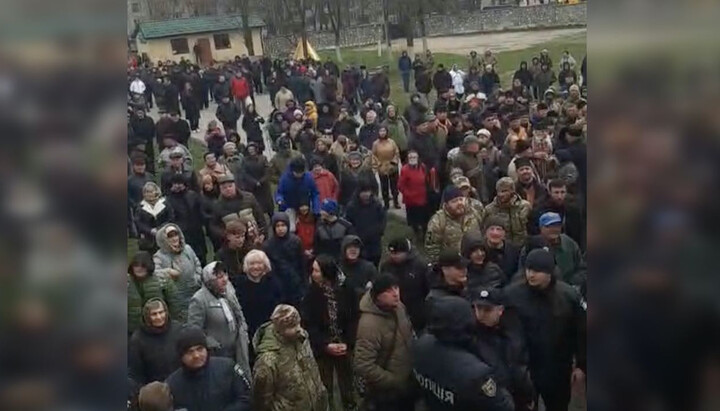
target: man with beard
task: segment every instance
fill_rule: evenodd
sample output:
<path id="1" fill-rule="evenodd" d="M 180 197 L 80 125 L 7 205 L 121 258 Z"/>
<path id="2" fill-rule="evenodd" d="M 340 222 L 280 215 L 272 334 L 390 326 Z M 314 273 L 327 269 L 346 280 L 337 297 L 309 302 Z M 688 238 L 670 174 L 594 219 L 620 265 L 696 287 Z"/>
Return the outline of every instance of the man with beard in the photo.
<path id="1" fill-rule="evenodd" d="M 528 222 L 528 233 L 533 235 L 540 234 L 539 223 L 539 217 L 547 212 L 556 213 L 561 216 L 563 232 L 578 243 L 582 249 L 584 242 L 584 229 L 585 225 L 580 208 L 567 197 L 567 186 L 564 180 L 558 179 L 554 179 L 549 182 L 549 195 L 543 202 L 537 202 L 533 209 Z"/>
<path id="2" fill-rule="evenodd" d="M 501 124 L 495 112 L 489 110 L 485 110 L 482 115 L 482 127 L 490 132 L 492 141 L 496 147 L 503 147 L 505 143 L 506 139 L 506 135 L 502 128 Z"/>
<path id="3" fill-rule="evenodd" d="M 229 358 L 217 357 L 210 357 L 207 348 L 206 337 L 202 330 L 196 327 L 188 327 L 181 332 L 177 345 L 177 353 L 180 357 L 182 366 L 168 377 L 167 381 L 172 394 L 174 407 L 187 409 L 189 411 L 216 410 L 250 411 L 251 376 L 244 372 L 241 367 Z"/>
<path id="4" fill-rule="evenodd" d="M 580 295 L 574 288 L 554 277 L 555 263 L 552 253 L 544 249 L 535 249 L 529 253 L 525 261 L 524 280 L 515 283 L 506 289 L 506 305 L 515 309 L 519 315 L 528 343 L 530 373 L 533 382 L 548 411 L 567 410 L 571 395 L 571 382 L 584 379 L 586 366 L 585 345 L 586 338 L 584 325 L 586 321 L 585 305 Z"/>
<path id="5" fill-rule="evenodd" d="M 234 175 L 225 175 L 218 179 L 220 191 L 220 196 L 214 205 L 212 212 L 212 218 L 210 224 L 211 234 L 217 238 L 222 238 L 225 223 L 228 219 L 237 218 L 242 218 L 253 223 L 257 227 L 260 244 L 263 241 L 267 232 L 267 223 L 264 211 L 252 194 L 245 191 L 240 190 L 236 187 Z"/>
<path id="6" fill-rule="evenodd" d="M 178 147 L 176 147 L 169 153 L 170 163 L 167 169 L 161 174 L 161 184 L 160 184 L 162 192 L 167 195 L 170 191 L 172 184 L 171 180 L 175 175 L 179 175 L 183 180 L 186 186 L 190 189 L 196 192 L 199 192 L 198 178 L 195 172 L 184 163 L 185 151 Z"/>
<path id="7" fill-rule="evenodd" d="M 470 294 L 470 301 L 473 306 L 476 322 L 475 331 L 473 337 L 478 357 L 493 369 L 494 376 L 498 384 L 507 388 L 513 398 L 516 411 L 525 411 L 534 409 L 535 392 L 528 368 L 528 356 L 525 336 L 519 318 L 513 309 L 505 307 L 505 300 L 501 289 L 484 289 L 472 290 Z"/>
<path id="8" fill-rule="evenodd" d="M 365 246 L 363 257 L 378 267 L 381 256 L 381 244 L 387 221 L 387 212 L 374 194 L 374 189 L 373 184 L 369 181 L 363 181 L 359 185 L 353 200 L 349 204 L 345 214 L 347 219 L 355 228 L 355 230 Z"/>
<path id="9" fill-rule="evenodd" d="M 492 373 L 492 368 L 477 357 L 472 342 L 473 330 L 475 322 L 471 305 L 465 299 L 455 296 L 441 298 L 429 313 L 428 332 L 412 343 L 413 364 L 413 373 L 429 411 L 472 410 L 513 411 L 513 400 L 505 387 L 498 385 Z"/>
<path id="10" fill-rule="evenodd" d="M 545 202 L 547 197 L 547 191 L 543 185 L 537 179 L 529 159 L 527 158 L 518 158 L 515 162 L 518 177 L 517 194 L 529 203 L 531 208 L 535 205 L 540 204 Z"/>
<path id="11" fill-rule="evenodd" d="M 156 133 L 155 124 L 152 118 L 147 117 L 144 109 L 138 109 L 131 118 L 130 125 L 134 134 L 136 141 L 141 143 L 143 146 L 143 150 L 150 162 L 148 165 L 148 171 L 154 174 L 155 170 L 154 164 L 155 154 L 153 142 Z"/>
<path id="12" fill-rule="evenodd" d="M 530 205 L 527 201 L 520 198 L 515 191 L 515 184 L 511 178 L 507 177 L 500 178 L 496 185 L 496 195 L 492 202 L 485 207 L 486 218 L 493 216 L 499 216 L 507 221 L 506 225 L 509 230 L 508 241 L 514 245 L 520 247 L 523 245 L 527 237 L 527 221 L 531 209 Z"/>
<path id="13" fill-rule="evenodd" d="M 428 225 L 427 234 L 425 244 L 425 249 L 430 263 L 435 263 L 440 255 L 441 250 L 450 249 L 454 250 L 459 254 L 462 236 L 468 231 L 479 229 L 480 224 L 475 215 L 466 204 L 466 199 L 460 189 L 453 186 L 448 186 L 443 193 L 443 207 L 435 213 Z"/>

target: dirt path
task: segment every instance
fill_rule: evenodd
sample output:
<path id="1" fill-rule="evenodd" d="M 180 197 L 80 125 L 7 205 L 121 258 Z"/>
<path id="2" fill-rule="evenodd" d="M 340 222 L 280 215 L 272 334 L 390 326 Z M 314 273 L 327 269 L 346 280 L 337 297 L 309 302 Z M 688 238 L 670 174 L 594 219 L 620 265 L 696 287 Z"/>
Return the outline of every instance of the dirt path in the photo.
<path id="1" fill-rule="evenodd" d="M 429 49 L 435 53 L 439 52 L 466 55 L 472 50 L 476 50 L 480 55 L 485 50 L 489 48 L 495 52 L 526 49 L 533 46 L 563 37 L 585 34 L 587 28 L 575 28 L 573 29 L 559 29 L 535 31 L 526 31 L 493 33 L 435 37 L 431 37 L 427 39 Z M 406 49 L 406 39 L 395 39 L 393 43 L 393 49 L 398 51 Z M 421 39 L 416 39 L 415 46 L 416 51 L 422 49 L 422 43 Z M 363 48 L 365 50 L 376 50 L 376 46 Z"/>

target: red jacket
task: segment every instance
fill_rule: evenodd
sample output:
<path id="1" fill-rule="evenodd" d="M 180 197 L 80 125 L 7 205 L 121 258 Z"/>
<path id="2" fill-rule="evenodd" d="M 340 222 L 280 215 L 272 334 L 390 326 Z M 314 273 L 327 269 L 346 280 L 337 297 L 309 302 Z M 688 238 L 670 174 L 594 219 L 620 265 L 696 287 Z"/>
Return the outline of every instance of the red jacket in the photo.
<path id="1" fill-rule="evenodd" d="M 314 238 L 316 226 L 314 216 L 310 213 L 306 216 L 302 216 L 298 214 L 296 225 L 296 235 L 300 238 L 302 245 L 303 251 L 312 250 L 314 246 Z"/>
<path id="2" fill-rule="evenodd" d="M 235 76 L 231 79 L 230 85 L 233 96 L 237 98 L 244 99 L 250 95 L 250 86 L 246 78 L 243 76 L 239 78 Z"/>
<path id="3" fill-rule="evenodd" d="M 426 169 L 424 165 L 420 164 L 416 167 L 411 167 L 408 163 L 402 167 L 398 183 L 398 189 L 403 197 L 403 201 L 406 206 L 423 206 L 427 205 L 428 198 L 427 187 L 428 178 L 432 179 L 436 169 L 432 169 L 429 176 L 426 176 Z"/>
<path id="4" fill-rule="evenodd" d="M 318 200 L 321 204 L 325 199 L 329 198 L 336 201 L 338 200 L 339 190 L 339 185 L 337 180 L 333 174 L 327 170 L 323 170 L 320 174 L 316 175 L 313 172 L 312 174 L 319 193 Z"/>

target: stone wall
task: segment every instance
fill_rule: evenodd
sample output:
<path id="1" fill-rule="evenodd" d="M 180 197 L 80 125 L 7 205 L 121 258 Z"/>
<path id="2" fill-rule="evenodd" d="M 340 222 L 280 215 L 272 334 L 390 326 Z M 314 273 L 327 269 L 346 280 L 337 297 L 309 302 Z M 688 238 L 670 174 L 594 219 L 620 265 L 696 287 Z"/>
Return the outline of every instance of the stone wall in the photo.
<path id="1" fill-rule="evenodd" d="M 449 15 L 434 15 L 426 19 L 426 28 L 428 36 L 439 36 L 510 30 L 521 30 L 545 28 L 556 28 L 578 26 L 584 26 L 587 22 L 587 7 L 585 2 L 575 5 L 559 5 L 555 4 L 534 6 L 493 9 L 468 13 Z M 364 46 L 377 42 L 379 30 L 378 25 L 359 25 L 342 30 L 340 42 L 342 47 Z M 295 36 L 270 36 L 265 39 L 265 50 L 273 56 L 286 56 L 293 52 L 299 39 Z M 317 50 L 332 49 L 335 43 L 334 32 L 309 32 L 308 38 L 311 45 Z M 419 38 L 419 31 L 416 27 L 416 32 Z"/>

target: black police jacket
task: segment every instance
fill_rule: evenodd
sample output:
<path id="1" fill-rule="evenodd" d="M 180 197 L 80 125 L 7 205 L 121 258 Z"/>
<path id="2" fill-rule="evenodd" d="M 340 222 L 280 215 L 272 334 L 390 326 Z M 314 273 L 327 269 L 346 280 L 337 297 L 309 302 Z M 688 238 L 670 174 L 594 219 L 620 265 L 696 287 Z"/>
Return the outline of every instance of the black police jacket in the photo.
<path id="1" fill-rule="evenodd" d="M 574 357 L 581 369 L 585 369 L 585 327 L 586 315 L 582 298 L 575 288 L 553 278 L 551 285 L 545 290 L 533 289 L 525 281 L 514 283 L 505 289 L 507 301 L 506 305 L 515 309 L 519 316 L 527 339 L 531 375 L 537 389 L 542 392 L 542 387 L 553 387 L 568 383 Z"/>
<path id="2" fill-rule="evenodd" d="M 243 374 L 242 370 L 230 359 L 218 357 L 208 357 L 206 366 L 196 371 L 191 371 L 181 368 L 170 375 L 166 381 L 170 388 L 176 409 L 184 408 L 188 411 L 247 411 L 251 410 L 249 376 Z"/>
<path id="3" fill-rule="evenodd" d="M 518 406 L 530 404 L 533 400 L 535 391 L 529 373 L 526 341 L 520 321 L 512 308 L 506 308 L 500 322 L 497 327 L 489 327 L 479 326 L 474 336 L 474 340 L 477 354 L 481 360 L 491 367 L 493 375 L 499 385 L 506 387 L 513 397 Z"/>
<path id="4" fill-rule="evenodd" d="M 470 411 L 510 411 L 515 409 L 511 396 L 505 388 L 499 386 L 491 375 L 491 369 L 473 354 L 459 347 L 444 344 L 440 342 L 431 334 L 425 334 L 414 342 L 412 349 L 413 355 L 413 373 L 429 411 L 465 410 Z"/>

